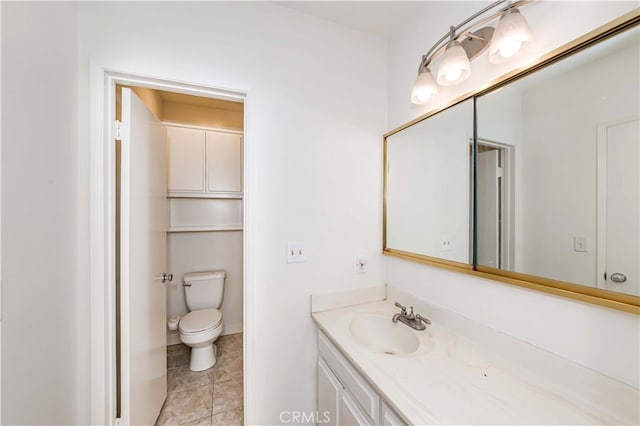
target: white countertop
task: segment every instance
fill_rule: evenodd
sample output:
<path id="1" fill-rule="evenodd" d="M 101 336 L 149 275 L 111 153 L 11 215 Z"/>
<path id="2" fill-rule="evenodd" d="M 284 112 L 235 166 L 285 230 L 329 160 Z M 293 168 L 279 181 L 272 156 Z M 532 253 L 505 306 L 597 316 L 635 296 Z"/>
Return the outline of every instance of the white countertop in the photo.
<path id="1" fill-rule="evenodd" d="M 517 351 L 505 357 L 488 350 L 459 334 L 455 334 L 432 318 L 433 323 L 424 331 L 414 331 L 421 341 L 420 347 L 415 353 L 404 356 L 372 353 L 353 339 L 348 331 L 351 319 L 364 314 L 378 314 L 390 317 L 399 310 L 389 301 L 376 301 L 311 314 L 316 323 L 382 396 L 412 424 L 638 424 L 640 415 L 637 389 L 565 360 L 553 360 L 554 371 L 538 372 L 507 357 L 518 355 Z M 580 383 L 567 385 L 568 377 L 559 377 L 582 368 L 578 375 Z M 533 351 L 534 355 L 526 354 L 527 360 L 546 355 Z M 552 378 L 559 370 L 568 372 L 559 374 L 557 384 Z M 430 312 L 417 311 L 428 317 Z"/>

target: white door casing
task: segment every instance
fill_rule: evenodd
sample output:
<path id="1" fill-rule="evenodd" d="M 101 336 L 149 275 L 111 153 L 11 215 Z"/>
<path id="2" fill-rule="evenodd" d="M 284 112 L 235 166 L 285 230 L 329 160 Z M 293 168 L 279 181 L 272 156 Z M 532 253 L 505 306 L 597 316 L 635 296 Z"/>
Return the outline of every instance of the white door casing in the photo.
<path id="1" fill-rule="evenodd" d="M 599 126 L 598 131 L 598 221 L 597 282 L 599 288 L 640 296 L 640 120 L 635 118 Z M 614 274 L 622 274 L 625 278 L 625 282 L 615 282 Z"/>
<path id="2" fill-rule="evenodd" d="M 245 103 L 243 174 L 243 290 L 243 335 L 245 379 L 244 383 L 245 419 L 251 419 L 251 401 L 260 397 L 249 392 L 253 374 L 248 370 L 254 360 L 252 326 L 256 322 L 253 315 L 255 303 L 253 290 L 256 277 L 253 265 L 255 257 L 254 243 L 255 211 L 252 194 L 255 183 L 253 138 L 248 118 L 251 102 L 247 91 L 232 90 L 198 83 L 180 82 L 174 80 L 112 70 L 90 60 L 89 103 L 90 124 L 89 165 L 89 211 L 91 299 L 90 305 L 91 321 L 91 424 L 119 424 L 116 417 L 115 306 L 115 157 L 113 148 L 115 111 L 116 106 L 115 91 L 116 84 L 170 91 L 204 97 L 241 102 Z"/>
<path id="3" fill-rule="evenodd" d="M 121 136 L 122 146 L 121 205 L 121 357 L 122 421 L 126 424 L 154 424 L 165 400 L 167 391 L 166 368 L 166 291 L 164 282 L 158 279 L 166 270 L 166 232 L 168 225 L 168 208 L 166 194 L 166 129 L 130 89 L 122 88 L 122 113 Z"/>

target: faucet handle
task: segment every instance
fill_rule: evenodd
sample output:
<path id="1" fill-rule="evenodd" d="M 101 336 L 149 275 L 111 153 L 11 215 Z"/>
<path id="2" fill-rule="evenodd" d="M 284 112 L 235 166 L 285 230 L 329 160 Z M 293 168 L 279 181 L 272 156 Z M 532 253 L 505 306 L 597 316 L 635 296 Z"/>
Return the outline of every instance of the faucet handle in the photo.
<path id="1" fill-rule="evenodd" d="M 431 323 L 431 322 L 428 318 L 422 317 L 419 313 L 415 315 L 415 318 L 419 321 L 421 321 L 428 325 L 432 324 Z"/>
<path id="2" fill-rule="evenodd" d="M 406 306 L 401 305 L 399 302 L 395 302 L 394 305 L 399 308 L 401 309 L 403 314 L 406 314 L 406 310 L 407 310 Z"/>

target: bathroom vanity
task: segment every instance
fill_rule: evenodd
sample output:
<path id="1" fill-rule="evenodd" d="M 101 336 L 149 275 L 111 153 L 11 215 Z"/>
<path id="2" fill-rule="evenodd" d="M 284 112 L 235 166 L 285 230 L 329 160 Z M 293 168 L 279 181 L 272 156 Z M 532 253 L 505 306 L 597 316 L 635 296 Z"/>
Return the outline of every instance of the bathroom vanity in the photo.
<path id="1" fill-rule="evenodd" d="M 390 288 L 380 300 L 375 300 L 385 291 L 383 287 L 367 295 L 358 304 L 357 296 L 347 294 L 312 296 L 312 316 L 318 326 L 318 423 L 339 425 L 470 424 L 640 424 L 640 394 L 637 388 L 620 382 L 451 312 Z M 417 312 L 431 319 L 432 323 L 423 331 L 416 331 L 399 322 L 394 324 L 390 319 L 400 310 L 392 304 L 396 301 L 414 306 Z"/>

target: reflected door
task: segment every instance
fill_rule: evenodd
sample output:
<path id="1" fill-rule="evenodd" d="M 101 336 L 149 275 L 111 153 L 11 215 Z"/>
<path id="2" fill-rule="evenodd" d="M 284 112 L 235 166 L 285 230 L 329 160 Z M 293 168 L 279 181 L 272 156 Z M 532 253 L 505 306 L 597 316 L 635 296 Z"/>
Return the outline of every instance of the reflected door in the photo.
<path id="1" fill-rule="evenodd" d="M 626 123 L 613 126 L 607 128 L 606 137 L 606 171 L 605 242 L 605 252 L 606 262 L 604 278 L 605 288 L 611 290 L 640 296 L 640 140 L 640 123 L 637 119 Z"/>
<path id="2" fill-rule="evenodd" d="M 477 264 L 497 268 L 501 268 L 500 255 L 500 187 L 499 182 L 500 176 L 499 153 L 497 149 L 478 151 L 477 162 L 478 171 L 477 176 Z"/>

